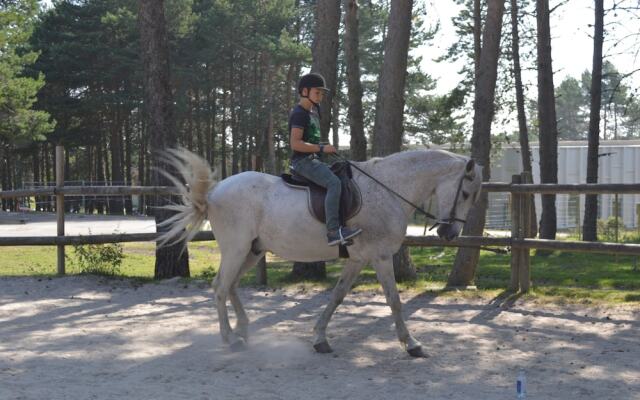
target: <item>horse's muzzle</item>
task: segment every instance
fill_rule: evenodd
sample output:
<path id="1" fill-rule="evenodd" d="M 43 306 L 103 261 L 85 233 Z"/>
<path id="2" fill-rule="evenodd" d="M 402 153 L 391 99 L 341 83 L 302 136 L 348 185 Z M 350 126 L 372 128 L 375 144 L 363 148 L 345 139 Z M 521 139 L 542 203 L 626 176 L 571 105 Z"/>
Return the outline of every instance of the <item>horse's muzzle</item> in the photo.
<path id="1" fill-rule="evenodd" d="M 439 237 L 447 241 L 449 241 L 457 237 L 459 233 L 454 227 L 452 224 L 440 224 L 440 225 L 437 230 L 437 233 Z"/>

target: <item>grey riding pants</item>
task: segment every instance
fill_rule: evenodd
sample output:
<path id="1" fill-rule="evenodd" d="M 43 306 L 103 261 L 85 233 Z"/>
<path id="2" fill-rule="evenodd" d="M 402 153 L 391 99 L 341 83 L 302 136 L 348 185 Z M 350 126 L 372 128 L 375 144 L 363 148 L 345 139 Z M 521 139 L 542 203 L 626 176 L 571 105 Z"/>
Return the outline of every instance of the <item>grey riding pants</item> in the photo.
<path id="1" fill-rule="evenodd" d="M 294 161 L 292 167 L 296 174 L 303 176 L 314 183 L 327 189 L 325 204 L 326 226 L 328 231 L 339 230 L 339 205 L 341 193 L 341 181 L 330 169 L 328 165 L 322 162 L 311 154 L 310 156 Z"/>

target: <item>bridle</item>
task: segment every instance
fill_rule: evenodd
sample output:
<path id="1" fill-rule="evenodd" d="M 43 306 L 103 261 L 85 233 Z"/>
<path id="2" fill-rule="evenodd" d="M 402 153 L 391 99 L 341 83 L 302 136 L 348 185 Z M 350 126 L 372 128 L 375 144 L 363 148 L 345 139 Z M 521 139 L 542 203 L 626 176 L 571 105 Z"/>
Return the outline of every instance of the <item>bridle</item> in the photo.
<path id="1" fill-rule="evenodd" d="M 450 213 L 448 218 L 443 220 L 436 220 L 436 222 L 429 230 L 433 230 L 436 226 L 445 224 L 450 225 L 456 222 L 466 223 L 466 220 L 462 219 L 456 217 L 456 212 L 457 204 L 460 194 L 462 190 L 462 185 L 464 180 L 473 181 L 473 179 L 465 171 L 459 181 L 455 196 Z"/>
<path id="2" fill-rule="evenodd" d="M 388 191 L 402 200 L 427 217 L 436 221 L 429 229 L 429 231 L 441 225 L 450 225 L 456 222 L 466 223 L 466 220 L 456 217 L 456 212 L 457 204 L 462 188 L 463 180 L 473 181 L 473 179 L 464 171 L 462 176 L 459 181 L 451 211 L 448 218 L 444 219 L 439 219 L 433 215 L 405 198 L 401 195 L 390 188 L 380 181 L 364 171 L 360 168 L 352 163 L 348 160 L 336 153 L 332 154 L 332 155 L 345 162 L 357 170 L 377 183 Z"/>

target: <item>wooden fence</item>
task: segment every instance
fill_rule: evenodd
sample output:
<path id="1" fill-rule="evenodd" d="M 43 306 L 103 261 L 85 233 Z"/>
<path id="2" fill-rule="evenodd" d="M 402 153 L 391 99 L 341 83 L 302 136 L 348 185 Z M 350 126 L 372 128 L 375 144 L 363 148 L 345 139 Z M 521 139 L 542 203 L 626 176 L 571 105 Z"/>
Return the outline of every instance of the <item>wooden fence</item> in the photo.
<path id="1" fill-rule="evenodd" d="M 635 255 L 640 256 L 640 244 L 625 244 L 602 242 L 563 241 L 528 238 L 527 232 L 531 232 L 531 222 L 532 193 L 549 194 L 567 193 L 576 194 L 597 194 L 606 193 L 629 194 L 640 194 L 640 184 L 532 184 L 530 175 L 526 173 L 513 176 L 511 183 L 483 183 L 483 190 L 489 192 L 508 192 L 511 196 L 511 206 L 512 224 L 511 237 L 498 238 L 469 236 L 462 236 L 448 242 L 434 236 L 406 236 L 404 244 L 408 246 L 433 246 L 466 247 L 502 246 L 511 248 L 511 276 L 510 289 L 516 291 L 527 291 L 530 287 L 530 265 L 529 254 L 531 248 L 575 252 L 590 252 Z M 0 237 L 0 246 L 53 245 L 57 246 L 57 274 L 65 274 L 64 246 L 76 244 L 96 244 L 126 242 L 153 241 L 158 237 L 158 233 L 117 234 L 107 235 L 66 236 L 64 232 L 64 196 L 93 195 L 170 195 L 179 193 L 172 187 L 112 186 L 105 187 L 77 186 L 64 186 L 64 172 L 63 167 L 64 151 L 60 145 L 56 149 L 56 187 L 8 191 L 0 191 L 0 198 L 14 198 L 34 196 L 56 196 L 57 236 L 19 237 Z M 214 240 L 213 233 L 202 231 L 193 239 L 198 241 Z"/>

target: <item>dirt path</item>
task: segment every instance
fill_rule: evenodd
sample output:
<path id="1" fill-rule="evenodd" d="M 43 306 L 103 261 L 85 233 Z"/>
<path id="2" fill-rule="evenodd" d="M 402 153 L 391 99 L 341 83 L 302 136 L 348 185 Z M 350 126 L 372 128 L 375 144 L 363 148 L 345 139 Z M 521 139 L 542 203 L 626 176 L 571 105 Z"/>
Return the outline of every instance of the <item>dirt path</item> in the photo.
<path id="1" fill-rule="evenodd" d="M 323 291 L 312 292 L 241 290 L 252 323 L 253 333 L 250 349 L 243 353 L 230 353 L 219 338 L 211 291 L 206 284 L 172 282 L 137 286 L 128 281 L 112 281 L 89 277 L 69 277 L 52 279 L 0 278 L 0 399 L 367 399 L 514 399 L 516 370 L 523 365 L 526 371 L 530 399 L 640 399 L 640 309 L 543 306 L 520 301 L 509 307 L 484 301 L 426 296 L 403 296 L 409 329 L 424 343 L 431 358 L 411 359 L 397 344 L 389 310 L 380 294 L 362 293 L 349 295 L 330 325 L 329 338 L 336 353 L 327 356 L 313 353 L 311 329 L 330 293 Z"/>

